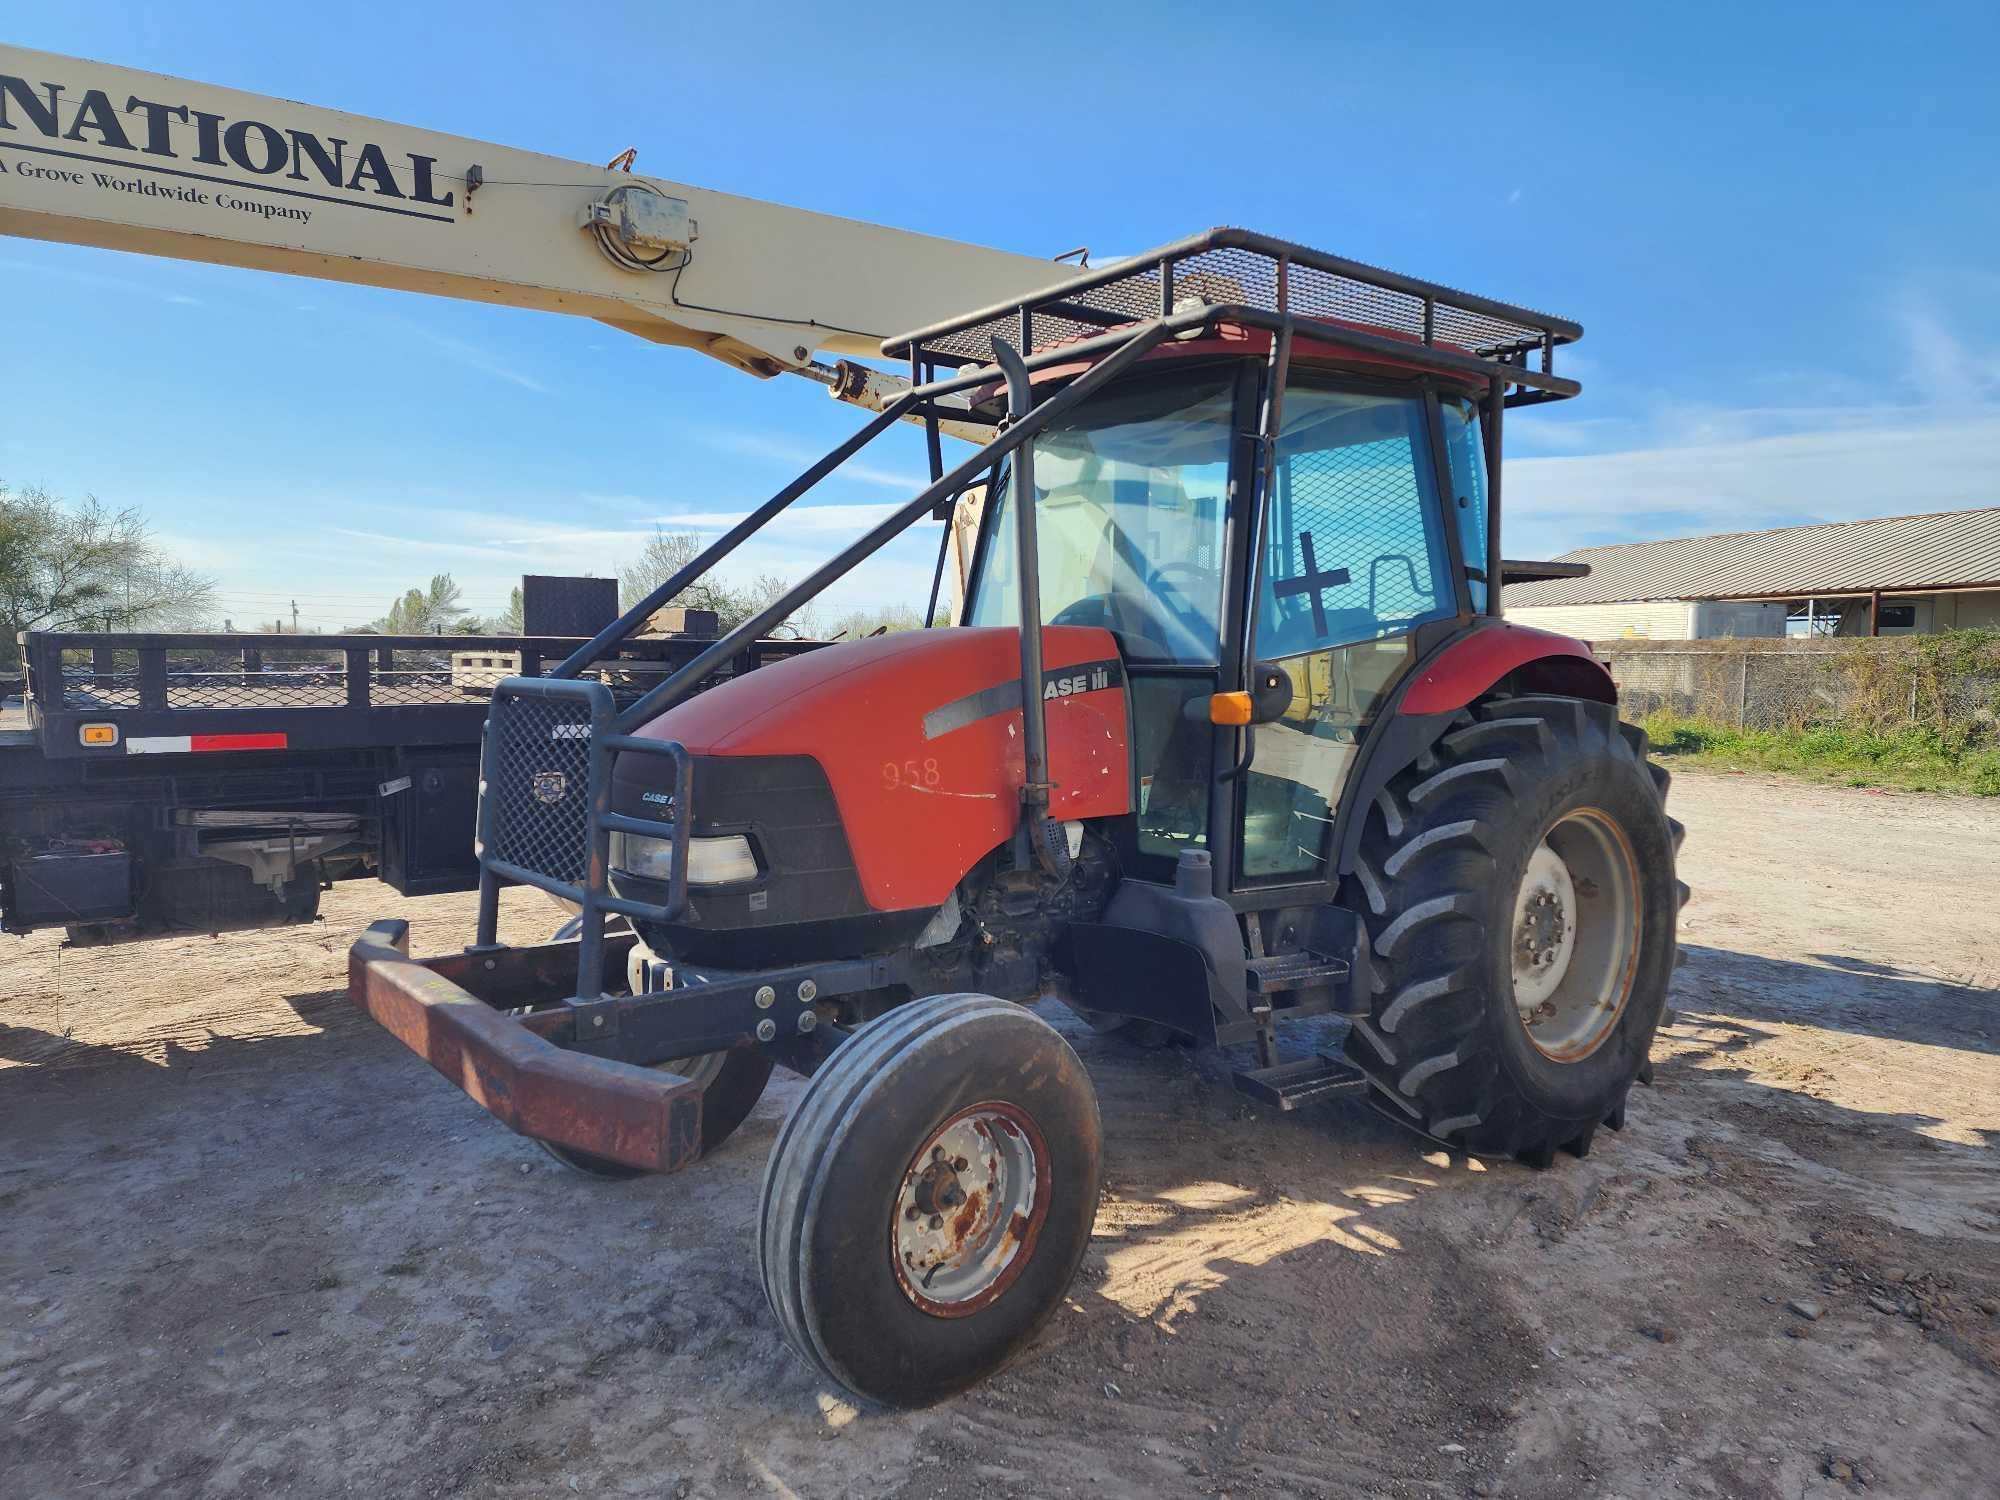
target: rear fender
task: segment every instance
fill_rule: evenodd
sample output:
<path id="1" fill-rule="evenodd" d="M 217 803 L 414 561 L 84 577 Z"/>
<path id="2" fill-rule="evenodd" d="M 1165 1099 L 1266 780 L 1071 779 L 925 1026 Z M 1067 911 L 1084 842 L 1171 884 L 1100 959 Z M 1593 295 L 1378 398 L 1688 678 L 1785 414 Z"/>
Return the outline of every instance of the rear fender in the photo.
<path id="1" fill-rule="evenodd" d="M 1338 873 L 1350 875 L 1369 806 L 1396 775 L 1423 753 L 1449 728 L 1458 712 L 1505 680 L 1517 690 L 1574 697 L 1616 704 L 1616 689 L 1609 673 L 1582 641 L 1484 616 L 1431 654 L 1397 691 L 1391 710 L 1380 717 L 1345 788 L 1338 814 Z"/>
<path id="2" fill-rule="evenodd" d="M 1616 689 L 1608 670 L 1596 660 L 1585 643 L 1565 636 L 1497 620 L 1475 626 L 1436 654 L 1412 679 L 1396 709 L 1399 714 L 1417 716 L 1452 712 L 1474 701 L 1509 675 L 1522 690 L 1576 697 L 1616 704 Z"/>

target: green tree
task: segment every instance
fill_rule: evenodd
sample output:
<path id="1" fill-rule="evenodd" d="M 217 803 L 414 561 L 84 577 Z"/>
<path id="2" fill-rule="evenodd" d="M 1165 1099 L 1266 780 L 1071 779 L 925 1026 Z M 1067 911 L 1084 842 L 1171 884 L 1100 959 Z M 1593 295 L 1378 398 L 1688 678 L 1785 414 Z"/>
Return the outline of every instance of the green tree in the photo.
<path id="1" fill-rule="evenodd" d="M 914 630 L 922 627 L 922 607 L 905 604 L 890 604 L 870 609 L 866 608 L 848 611 L 831 622 L 825 638 L 848 640 L 857 639 L 880 633 Z"/>
<path id="2" fill-rule="evenodd" d="M 487 629 L 494 634 L 519 636 L 525 633 L 523 590 L 518 584 L 511 591 L 507 609 L 488 623 Z"/>
<path id="3" fill-rule="evenodd" d="M 16 637 L 24 631 L 190 629 L 210 623 L 215 602 L 215 581 L 173 560 L 154 540 L 142 513 L 135 508 L 111 509 L 91 495 L 73 506 L 40 487 L 11 488 L 0 484 L 0 667 L 13 667 L 20 661 Z"/>
<path id="4" fill-rule="evenodd" d="M 781 597 L 791 587 L 785 579 L 763 574 L 746 587 L 734 587 L 711 574 L 666 601 L 667 606 L 712 610 L 717 614 L 721 631 L 729 631 Z M 629 609 L 694 559 L 703 548 L 699 534 L 689 531 L 673 532 L 659 526 L 634 560 L 619 572 L 621 607 Z M 815 617 L 810 605 L 781 623 L 804 635 L 812 635 Z"/>
<path id="5" fill-rule="evenodd" d="M 393 602 L 387 614 L 374 622 L 372 629 L 387 635 L 467 634 L 479 632 L 481 621 L 461 605 L 462 587 L 447 573 L 432 576 L 428 588 L 413 588 Z"/>
<path id="6" fill-rule="evenodd" d="M 655 532 L 631 563 L 619 571 L 621 608 L 629 609 L 684 567 L 702 550 L 699 534 L 689 531 L 669 531 L 656 525 Z M 716 611 L 726 630 L 733 621 L 746 617 L 749 610 L 712 574 L 667 600 L 667 605 Z"/>

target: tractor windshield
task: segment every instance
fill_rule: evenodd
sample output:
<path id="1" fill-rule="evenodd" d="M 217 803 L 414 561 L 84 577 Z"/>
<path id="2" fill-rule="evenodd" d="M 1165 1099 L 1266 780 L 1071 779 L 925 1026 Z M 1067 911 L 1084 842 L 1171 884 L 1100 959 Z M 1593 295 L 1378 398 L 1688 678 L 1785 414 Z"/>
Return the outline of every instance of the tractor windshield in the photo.
<path id="1" fill-rule="evenodd" d="M 1191 380 L 1182 378 L 1125 389 L 1093 400 L 1066 424 L 1051 428 L 1034 442 L 1041 602 L 1044 624 L 1105 626 L 1115 633 L 1128 660 L 1203 664 L 1217 661 L 1235 380 L 1230 372 Z M 1013 497 L 1003 475 L 991 507 L 965 624 L 1014 626 L 1020 619 Z"/>

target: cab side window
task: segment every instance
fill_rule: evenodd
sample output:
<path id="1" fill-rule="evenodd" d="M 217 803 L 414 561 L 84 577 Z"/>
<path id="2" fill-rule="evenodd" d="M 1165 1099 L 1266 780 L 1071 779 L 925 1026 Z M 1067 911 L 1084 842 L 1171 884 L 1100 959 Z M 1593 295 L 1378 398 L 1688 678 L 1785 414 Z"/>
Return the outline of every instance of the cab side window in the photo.
<path id="1" fill-rule="evenodd" d="M 1487 582 L 1484 576 L 1487 565 L 1488 508 L 1482 426 L 1477 405 L 1463 397 L 1450 397 L 1440 400 L 1444 442 L 1448 458 L 1452 490 L 1450 508 L 1459 529 L 1462 556 L 1467 570 L 1472 610 L 1483 613 L 1487 606 Z"/>
<path id="2" fill-rule="evenodd" d="M 1307 880 L 1323 876 L 1333 816 L 1363 733 L 1411 661 L 1411 633 L 1420 622 L 1457 612 L 1421 399 L 1343 393 L 1306 386 L 1287 389 L 1271 513 L 1264 518 L 1255 655 L 1279 664 L 1292 679 L 1293 703 L 1285 718 L 1257 730 L 1254 762 L 1244 786 L 1242 856 L 1245 876 Z"/>
<path id="3" fill-rule="evenodd" d="M 1447 571 L 1421 400 L 1294 387 L 1287 391 L 1271 515 L 1265 517 L 1257 653 L 1264 660 L 1404 632 L 1423 620 L 1453 614 L 1456 607 Z"/>

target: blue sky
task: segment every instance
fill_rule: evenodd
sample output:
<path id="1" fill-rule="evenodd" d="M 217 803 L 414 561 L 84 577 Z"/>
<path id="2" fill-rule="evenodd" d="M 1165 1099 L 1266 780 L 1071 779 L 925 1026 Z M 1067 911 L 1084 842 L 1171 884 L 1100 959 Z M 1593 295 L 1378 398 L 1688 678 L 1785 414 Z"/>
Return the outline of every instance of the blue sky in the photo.
<path id="1" fill-rule="evenodd" d="M 1587 336 L 1569 363 L 1586 394 L 1509 423 L 1508 552 L 1539 556 L 1582 544 L 2000 502 L 2000 195 L 1992 151 L 2000 133 L 2000 24 L 1993 6 L 1456 7 L 1430 13 L 1380 5 L 960 7 L 604 4 L 566 13 L 520 4 L 335 7 L 98 5 L 13 8 L 6 40 L 601 163 L 635 144 L 642 172 L 1044 256 L 1087 242 L 1099 255 L 1134 251 L 1214 223 L 1239 223 L 1579 319 Z M 580 320 L 80 248 L 0 240 L 0 480 L 141 506 L 180 554 L 216 575 L 238 628 L 299 602 L 302 622 L 332 629 L 377 615 L 400 587 L 448 569 L 475 606 L 497 608 L 521 571 L 614 571 L 655 520 L 723 517 L 761 499 L 858 420 L 803 380 L 764 383 Z M 823 505 L 736 569 L 796 575 L 922 474 L 920 442 L 898 433 L 866 472 L 826 486 Z M 840 586 L 835 606 L 922 597 L 929 532 Z"/>

